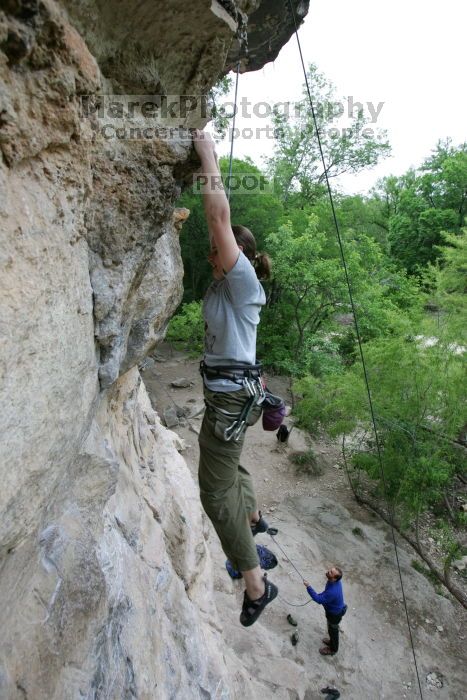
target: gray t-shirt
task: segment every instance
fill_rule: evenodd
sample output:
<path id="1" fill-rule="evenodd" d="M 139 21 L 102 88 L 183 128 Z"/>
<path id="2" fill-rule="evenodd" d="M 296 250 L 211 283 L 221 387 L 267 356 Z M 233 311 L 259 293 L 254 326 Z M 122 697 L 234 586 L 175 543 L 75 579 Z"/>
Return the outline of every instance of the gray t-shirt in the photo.
<path id="1" fill-rule="evenodd" d="M 213 281 L 208 289 L 203 302 L 203 314 L 205 322 L 205 348 L 204 361 L 209 366 L 223 366 L 256 363 L 256 337 L 261 307 L 266 303 L 265 293 L 256 275 L 255 269 L 241 250 L 234 266 L 223 279 Z M 204 379 L 205 385 L 213 391 L 227 392 L 239 390 L 241 386 L 227 379 Z"/>

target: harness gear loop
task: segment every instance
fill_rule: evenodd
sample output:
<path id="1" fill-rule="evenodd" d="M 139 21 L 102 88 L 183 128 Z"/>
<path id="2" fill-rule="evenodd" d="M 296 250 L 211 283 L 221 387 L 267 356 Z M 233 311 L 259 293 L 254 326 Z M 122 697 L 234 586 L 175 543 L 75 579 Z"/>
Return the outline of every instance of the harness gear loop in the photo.
<path id="1" fill-rule="evenodd" d="M 262 404 L 265 398 L 265 394 L 261 378 L 261 364 L 249 366 L 208 367 L 203 360 L 200 364 L 200 371 L 201 375 L 213 378 L 224 378 L 234 382 L 241 386 L 248 392 L 249 396 L 239 412 L 233 413 L 220 408 L 205 398 L 205 404 L 215 412 L 234 420 L 223 430 L 223 439 L 227 442 L 231 441 L 238 442 L 241 436 L 246 429 L 248 419 L 254 407 Z"/>

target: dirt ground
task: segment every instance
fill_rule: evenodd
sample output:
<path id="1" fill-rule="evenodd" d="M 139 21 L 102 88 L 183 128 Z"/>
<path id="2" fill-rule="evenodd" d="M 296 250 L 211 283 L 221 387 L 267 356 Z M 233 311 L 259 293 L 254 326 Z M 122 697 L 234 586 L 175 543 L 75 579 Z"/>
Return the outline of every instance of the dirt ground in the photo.
<path id="1" fill-rule="evenodd" d="M 465 645 L 466 611 L 450 597 L 437 595 L 431 583 L 411 565 L 416 556 L 406 543 L 398 539 L 398 551 L 415 652 L 412 651 L 391 532 L 374 514 L 359 506 L 354 500 L 342 468 L 339 446 L 329 441 L 317 442 L 294 426 L 287 445 L 279 444 L 274 433 L 263 432 L 260 422 L 248 431 L 241 462 L 254 477 L 260 507 L 269 524 L 279 529 L 275 542 L 266 534 L 257 537 L 258 543 L 267 545 L 277 556 L 280 565 L 268 575 L 279 587 L 279 599 L 269 607 L 254 626 L 246 630 L 237 622 L 243 594 L 242 581 L 231 581 L 225 570 L 225 558 L 214 531 L 209 524 L 209 544 L 216 569 L 215 582 L 217 607 L 221 617 L 226 644 L 240 659 L 258 689 L 257 698 L 312 700 L 325 697 L 319 690 L 326 686 L 337 687 L 342 697 L 353 700 L 421 698 L 415 667 L 416 660 L 422 696 L 426 698 L 467 698 L 467 682 Z M 202 386 L 197 361 L 163 344 L 142 370 L 142 375 L 155 409 L 162 417 L 167 407 L 178 408 L 181 423 L 173 428 L 185 442 L 184 457 L 193 476 L 197 480 L 198 447 L 197 436 L 202 418 Z M 348 611 L 341 625 L 341 647 L 335 657 L 321 657 L 318 651 L 325 632 L 325 620 L 322 608 L 310 600 L 292 563 L 319 592 L 325 585 L 324 570 L 335 562 L 344 569 L 343 585 Z M 292 452 L 303 452 L 312 447 L 322 474 L 316 476 L 302 471 L 288 459 Z M 267 380 L 269 388 L 290 402 L 287 379 L 272 377 Z M 295 629 L 286 620 L 290 612 L 298 622 L 299 643 L 293 647 L 290 638 Z M 183 377 L 189 386 L 175 389 L 170 383 Z M 289 416 L 285 423 L 291 428 L 294 420 Z"/>

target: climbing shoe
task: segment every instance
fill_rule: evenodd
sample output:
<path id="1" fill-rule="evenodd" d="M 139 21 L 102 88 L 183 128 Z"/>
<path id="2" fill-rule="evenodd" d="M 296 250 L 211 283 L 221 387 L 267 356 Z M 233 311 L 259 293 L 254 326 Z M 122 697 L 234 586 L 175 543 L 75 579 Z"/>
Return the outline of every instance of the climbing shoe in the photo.
<path id="1" fill-rule="evenodd" d="M 297 622 L 290 613 L 289 615 L 288 613 L 287 618 L 288 623 L 295 627 L 299 624 Z"/>
<path id="2" fill-rule="evenodd" d="M 299 638 L 298 632 L 296 630 L 291 636 L 291 642 L 293 646 L 296 646 L 298 644 Z"/>
<path id="3" fill-rule="evenodd" d="M 328 697 L 325 698 L 325 700 L 330 700 L 334 698 L 338 698 L 340 697 L 340 693 L 337 689 L 329 687 L 325 687 L 327 688 L 322 688 L 320 692 Z"/>
<path id="4" fill-rule="evenodd" d="M 251 626 L 258 619 L 265 607 L 275 599 L 278 594 L 278 588 L 270 581 L 264 575 L 265 591 L 261 597 L 255 600 L 250 600 L 245 590 L 242 610 L 240 616 L 240 623 L 246 627 Z"/>
<path id="5" fill-rule="evenodd" d="M 257 534 L 267 532 L 269 526 L 262 516 L 262 514 L 260 510 L 259 512 L 259 520 L 251 525 L 251 529 L 253 536 L 256 536 Z"/>

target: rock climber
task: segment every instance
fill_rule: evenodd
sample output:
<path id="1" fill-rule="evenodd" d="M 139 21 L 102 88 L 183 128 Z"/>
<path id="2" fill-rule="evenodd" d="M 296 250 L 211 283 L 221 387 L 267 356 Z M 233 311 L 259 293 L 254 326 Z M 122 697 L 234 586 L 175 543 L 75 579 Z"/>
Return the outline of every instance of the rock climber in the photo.
<path id="1" fill-rule="evenodd" d="M 333 655 L 337 653 L 339 646 L 339 623 L 347 611 L 347 607 L 344 602 L 342 586 L 342 569 L 337 566 L 333 566 L 324 573 L 327 579 L 324 591 L 318 594 L 306 579 L 302 581 L 312 599 L 317 603 L 323 605 L 326 615 L 329 638 L 323 639 L 324 646 L 319 649 L 320 654 L 325 655 Z"/>
<path id="2" fill-rule="evenodd" d="M 271 265 L 268 255 L 257 252 L 253 234 L 245 226 L 231 226 L 229 203 L 222 185 L 214 142 L 208 133 L 194 129 L 193 136 L 194 148 L 201 161 L 199 181 L 202 185 L 203 200 L 210 243 L 209 260 L 214 278 L 203 300 L 203 313 L 205 324 L 205 352 L 201 368 L 206 409 L 199 437 L 200 452 L 199 479 L 201 502 L 219 537 L 223 549 L 233 567 L 242 574 L 246 587 L 240 619 L 242 626 L 251 626 L 266 607 L 277 595 L 278 589 L 262 572 L 254 539 L 255 534 L 267 531 L 268 526 L 258 508 L 251 475 L 239 464 L 247 426 L 254 424 L 261 416 L 260 398 L 262 393 L 261 368 L 256 362 L 256 338 L 261 308 L 266 302 L 265 293 L 259 280 L 270 277 Z"/>

